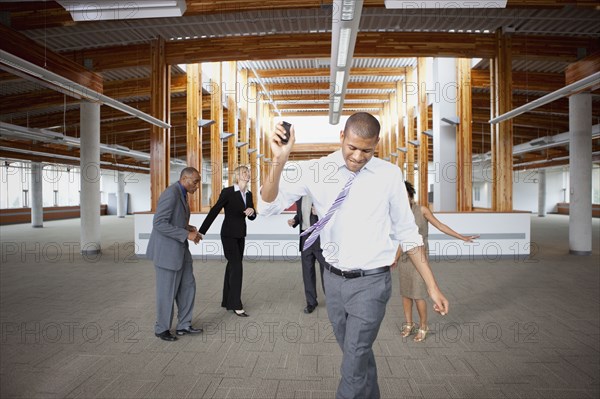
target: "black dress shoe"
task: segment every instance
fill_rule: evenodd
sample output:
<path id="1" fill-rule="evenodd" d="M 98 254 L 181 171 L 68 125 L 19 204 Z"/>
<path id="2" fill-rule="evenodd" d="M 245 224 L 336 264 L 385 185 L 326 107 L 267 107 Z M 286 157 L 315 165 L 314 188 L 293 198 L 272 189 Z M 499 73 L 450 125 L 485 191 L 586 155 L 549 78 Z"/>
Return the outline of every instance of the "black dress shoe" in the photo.
<path id="1" fill-rule="evenodd" d="M 307 314 L 308 314 L 312 313 L 315 309 L 317 305 L 306 305 L 308 306 L 304 309 L 304 313 Z"/>
<path id="2" fill-rule="evenodd" d="M 242 317 L 249 317 L 249 314 L 247 313 L 243 310 L 235 310 L 234 312 L 237 316 Z"/>
<path id="3" fill-rule="evenodd" d="M 174 336 L 169 332 L 171 331 L 167 330 L 161 333 L 155 333 L 155 336 L 163 340 L 168 341 L 176 341 L 177 339 L 178 338 Z"/>
<path id="4" fill-rule="evenodd" d="M 178 335 L 193 334 L 199 334 L 203 332 L 203 330 L 202 328 L 196 329 L 190 326 L 191 327 L 189 327 L 185 329 L 176 330 L 176 334 Z"/>

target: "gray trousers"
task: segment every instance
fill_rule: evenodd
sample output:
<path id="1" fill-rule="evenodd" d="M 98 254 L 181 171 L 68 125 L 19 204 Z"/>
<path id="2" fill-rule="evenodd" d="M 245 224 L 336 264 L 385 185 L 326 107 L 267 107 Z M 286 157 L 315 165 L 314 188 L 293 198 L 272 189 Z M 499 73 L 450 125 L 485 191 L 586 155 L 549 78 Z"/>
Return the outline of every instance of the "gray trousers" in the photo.
<path id="1" fill-rule="evenodd" d="M 334 333 L 343 353 L 341 368 L 341 378 L 336 395 L 336 399 L 380 399 L 380 393 L 377 378 L 377 370 L 372 346 L 376 338 L 385 313 L 386 306 L 391 296 L 391 276 L 390 272 L 350 279 L 346 279 L 325 270 L 324 279 L 327 295 L 327 309 Z"/>
<path id="2" fill-rule="evenodd" d="M 318 261 L 320 266 L 320 272 L 322 287 L 325 294 L 324 280 L 323 280 L 324 266 L 326 262 L 323 256 L 319 238 L 318 237 L 314 244 L 309 248 L 301 252 L 301 259 L 303 280 L 306 300 L 307 305 L 317 306 L 318 304 L 317 298 L 316 277 L 315 263 Z M 300 236 L 300 247 L 301 249 L 308 236 Z"/>
<path id="3" fill-rule="evenodd" d="M 157 318 L 155 326 L 155 333 L 162 333 L 163 331 L 170 330 L 173 317 L 174 306 L 174 302 L 177 302 L 178 314 L 178 321 L 176 329 L 185 329 L 191 326 L 196 289 L 195 279 L 193 273 L 192 259 L 187 256 L 181 269 L 177 271 L 161 268 L 155 265 L 156 277 L 156 296 Z"/>

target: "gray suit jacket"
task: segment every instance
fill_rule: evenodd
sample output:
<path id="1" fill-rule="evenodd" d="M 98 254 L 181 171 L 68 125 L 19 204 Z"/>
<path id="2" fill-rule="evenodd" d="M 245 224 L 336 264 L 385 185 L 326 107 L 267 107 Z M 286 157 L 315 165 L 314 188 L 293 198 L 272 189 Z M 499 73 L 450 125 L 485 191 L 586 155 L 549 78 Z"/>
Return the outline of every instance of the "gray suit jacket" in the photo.
<path id="1" fill-rule="evenodd" d="M 182 268 L 185 259 L 191 259 L 191 255 L 187 238 L 189 233 L 187 229 L 189 221 L 190 213 L 189 206 L 178 183 L 176 182 L 170 186 L 161 194 L 153 220 L 153 228 L 150 237 L 146 254 L 148 258 L 153 260 L 154 264 L 158 267 L 176 271 Z"/>

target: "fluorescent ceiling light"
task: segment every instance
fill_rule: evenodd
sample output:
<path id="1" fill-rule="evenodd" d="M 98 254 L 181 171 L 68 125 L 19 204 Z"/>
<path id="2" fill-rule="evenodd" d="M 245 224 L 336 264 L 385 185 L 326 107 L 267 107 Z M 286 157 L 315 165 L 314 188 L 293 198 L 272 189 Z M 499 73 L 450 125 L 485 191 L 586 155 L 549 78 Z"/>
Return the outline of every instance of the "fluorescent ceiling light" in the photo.
<path id="1" fill-rule="evenodd" d="M 413 10 L 422 8 L 437 9 L 460 8 L 506 8 L 507 0 L 488 0 L 454 1 L 426 0 L 413 1 L 395 0 L 385 0 L 384 2 L 386 9 L 409 9 Z"/>
<path id="2" fill-rule="evenodd" d="M 594 86 L 600 83 L 600 72 L 597 72 L 589 76 L 555 91 L 512 110 L 490 120 L 489 123 L 494 124 L 511 119 L 517 116 L 563 97 L 578 93 L 579 92 Z"/>
<path id="3" fill-rule="evenodd" d="M 223 141 L 227 140 L 233 136 L 234 136 L 234 133 L 224 132 L 223 131 L 220 135 L 220 139 Z"/>
<path id="4" fill-rule="evenodd" d="M 199 119 L 198 122 L 198 126 L 202 128 L 210 126 L 216 123 L 216 121 L 215 120 L 205 119 Z"/>
<path id="5" fill-rule="evenodd" d="M 355 2 L 354 0 L 343 0 L 342 5 L 342 11 L 341 9 L 342 18 L 341 16 L 342 21 L 350 21 L 352 20 L 354 16 Z"/>
<path id="6" fill-rule="evenodd" d="M 186 0 L 164 1 L 147 0 L 134 2 L 122 2 L 111 0 L 96 0 L 92 2 L 84 2 L 64 1 L 56 1 L 70 13 L 74 21 L 124 20 L 133 19 L 151 18 L 172 17 L 182 17 L 186 9 Z"/>
<path id="7" fill-rule="evenodd" d="M 398 155 L 398 153 L 392 152 L 391 151 L 390 156 L 397 157 Z"/>
<path id="8" fill-rule="evenodd" d="M 333 112 L 330 117 L 330 124 L 335 125 L 339 124 L 340 116 L 339 112 Z"/>
<path id="9" fill-rule="evenodd" d="M 257 148 L 249 148 L 247 151 L 248 154 L 251 154 L 257 151 Z"/>
<path id="10" fill-rule="evenodd" d="M 133 116 L 159 127 L 166 129 L 172 127 L 164 122 L 135 108 L 93 90 L 61 76 L 46 69 L 0 49 L 0 64 L 13 65 L 18 65 L 20 70 L 25 72 L 29 75 L 29 79 L 35 82 L 39 79 L 52 85 L 64 89 L 68 93 L 76 94 L 82 98 L 94 102 L 99 102 L 118 110 Z"/>
<path id="11" fill-rule="evenodd" d="M 240 148 L 244 146 L 248 145 L 248 142 L 238 142 L 235 144 L 236 148 Z"/>
<path id="12" fill-rule="evenodd" d="M 442 121 L 451 125 L 459 125 L 459 118 L 455 116 L 451 116 L 453 117 L 442 117 L 441 120 Z"/>
<path id="13" fill-rule="evenodd" d="M 418 140 L 409 140 L 408 143 L 416 147 L 420 146 L 420 141 Z"/>
<path id="14" fill-rule="evenodd" d="M 433 131 L 431 130 L 425 130 L 427 131 L 423 131 L 422 133 L 427 136 L 431 138 L 433 138 Z"/>
<path id="15" fill-rule="evenodd" d="M 122 145 L 116 144 L 111 144 L 107 146 L 123 151 L 128 152 L 132 151 L 127 147 Z"/>
<path id="16" fill-rule="evenodd" d="M 337 96 L 334 96 L 333 99 L 333 111 L 335 112 L 339 112 L 340 108 L 341 97 Z"/>
<path id="17" fill-rule="evenodd" d="M 345 71 L 337 71 L 335 80 L 334 85 L 335 85 L 334 92 L 335 95 L 341 95 L 343 90 L 344 84 Z"/>
<path id="18" fill-rule="evenodd" d="M 403 153 L 407 153 L 408 151 L 409 150 L 405 147 L 398 147 L 397 150 Z"/>
<path id="19" fill-rule="evenodd" d="M 351 28 L 341 28 L 340 33 L 338 46 L 337 61 L 337 67 L 341 68 L 345 68 L 346 66 L 349 48 L 349 44 L 351 36 Z"/>
<path id="20" fill-rule="evenodd" d="M 39 129 L 20 126 L 3 122 L 0 122 L 0 136 L 6 136 L 37 141 L 47 143 L 58 144 L 75 147 L 80 147 L 80 139 L 75 137 L 68 136 L 45 129 Z M 129 149 L 128 147 L 116 144 L 109 144 L 99 143 L 99 148 L 102 153 L 109 153 L 121 155 L 137 159 L 150 160 L 150 154 L 143 152 Z M 42 153 L 45 155 L 60 158 L 58 155 L 51 153 Z M 178 160 L 172 159 L 170 164 L 178 164 Z M 71 157 L 74 159 L 80 159 L 76 157 Z M 16 151 L 14 148 L 10 151 Z M 129 165 L 126 167 L 134 167 Z"/>
<path id="21" fill-rule="evenodd" d="M 542 137 L 530 141 L 529 143 L 530 145 L 535 146 L 543 145 L 548 143 L 546 137 Z"/>

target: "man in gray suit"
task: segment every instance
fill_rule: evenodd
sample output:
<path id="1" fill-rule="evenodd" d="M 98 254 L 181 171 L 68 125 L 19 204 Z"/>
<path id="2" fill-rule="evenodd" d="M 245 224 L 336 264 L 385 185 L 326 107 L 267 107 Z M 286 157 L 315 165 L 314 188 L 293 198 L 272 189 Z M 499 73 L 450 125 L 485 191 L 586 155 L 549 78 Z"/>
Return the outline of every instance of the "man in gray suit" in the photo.
<path id="1" fill-rule="evenodd" d="M 192 260 L 188 240 L 192 241 L 196 244 L 202 239 L 202 235 L 197 231 L 196 227 L 189 225 L 190 211 L 186 193 L 193 193 L 198 189 L 201 179 L 198 171 L 191 167 L 187 167 L 182 170 L 179 181 L 171 185 L 161 194 L 153 220 L 153 229 L 151 233 L 146 255 L 154 262 L 156 273 L 156 293 L 157 319 L 155 327 L 155 335 L 164 341 L 174 341 L 178 339 L 170 333 L 170 329 L 173 317 L 173 303 L 177 302 L 178 312 L 178 323 L 176 329 L 176 335 L 199 334 L 203 330 L 193 328 L 191 324 L 196 288 L 193 272 Z"/>

